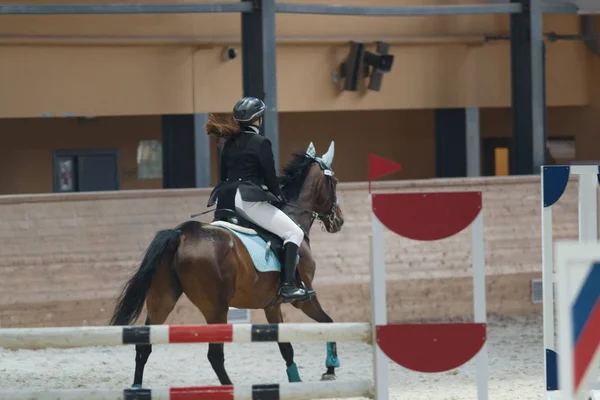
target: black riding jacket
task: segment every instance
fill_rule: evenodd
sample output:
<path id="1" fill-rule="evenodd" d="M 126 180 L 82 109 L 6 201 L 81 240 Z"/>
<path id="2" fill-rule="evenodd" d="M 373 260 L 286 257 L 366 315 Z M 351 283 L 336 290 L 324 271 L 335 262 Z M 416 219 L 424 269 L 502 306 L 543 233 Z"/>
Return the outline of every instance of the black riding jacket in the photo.
<path id="1" fill-rule="evenodd" d="M 231 208 L 234 204 L 234 200 L 237 189 L 239 189 L 242 199 L 249 202 L 272 201 L 277 202 L 281 192 L 277 178 L 271 141 L 267 138 L 254 132 L 249 126 L 238 135 L 229 139 L 225 143 L 221 152 L 220 169 L 220 181 L 211 194 L 208 206 L 212 206 L 218 197 L 218 208 Z M 261 186 L 266 185 L 267 191 Z"/>

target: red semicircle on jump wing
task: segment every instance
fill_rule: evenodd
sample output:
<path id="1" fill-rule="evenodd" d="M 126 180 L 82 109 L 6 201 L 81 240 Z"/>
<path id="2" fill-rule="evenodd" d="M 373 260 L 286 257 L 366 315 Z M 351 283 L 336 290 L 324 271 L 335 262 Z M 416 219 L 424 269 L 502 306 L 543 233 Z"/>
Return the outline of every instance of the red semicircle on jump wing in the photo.
<path id="1" fill-rule="evenodd" d="M 372 195 L 372 207 L 373 211 L 382 224 L 395 233 L 409 239 L 425 241 L 431 241 L 445 239 L 458 233 L 470 225 L 475 219 L 481 210 L 482 206 L 481 197 L 481 192 L 441 192 L 425 193 L 389 193 Z"/>
<path id="2" fill-rule="evenodd" d="M 478 353 L 486 341 L 486 323 L 442 323 L 440 324 L 392 324 L 376 327 L 377 344 L 388 357 L 399 365 L 414 371 L 430 373 L 437 373 L 452 370 L 466 363 Z"/>

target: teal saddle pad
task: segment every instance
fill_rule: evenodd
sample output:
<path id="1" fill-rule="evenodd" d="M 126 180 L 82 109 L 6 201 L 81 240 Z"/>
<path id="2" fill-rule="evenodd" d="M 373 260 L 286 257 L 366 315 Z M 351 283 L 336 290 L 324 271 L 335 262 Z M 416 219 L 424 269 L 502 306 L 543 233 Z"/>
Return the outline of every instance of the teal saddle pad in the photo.
<path id="1" fill-rule="evenodd" d="M 281 272 L 281 265 L 279 260 L 271 249 L 267 245 L 266 241 L 257 234 L 247 228 L 240 227 L 239 230 L 234 228 L 235 225 L 221 221 L 216 221 L 210 224 L 227 229 L 238 237 L 244 245 L 249 253 L 256 270 L 260 272 Z M 297 261 L 299 260 L 299 255 Z"/>

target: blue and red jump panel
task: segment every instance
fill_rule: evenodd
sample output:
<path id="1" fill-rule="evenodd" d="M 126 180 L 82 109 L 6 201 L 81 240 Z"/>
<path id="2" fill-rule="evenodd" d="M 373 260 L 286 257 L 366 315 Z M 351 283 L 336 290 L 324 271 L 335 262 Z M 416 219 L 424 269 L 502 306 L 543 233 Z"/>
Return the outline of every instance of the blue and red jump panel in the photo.
<path id="1" fill-rule="evenodd" d="M 543 166 L 543 175 L 542 200 L 544 208 L 550 207 L 556 203 L 563 195 L 568 183 L 571 172 L 569 166 Z M 553 391 L 559 390 L 558 375 L 558 356 L 555 350 L 549 349 L 545 349 L 546 365 L 546 381 L 547 385 L 546 390 Z M 599 168 L 598 180 L 600 183 L 600 165 Z"/>
<path id="2" fill-rule="evenodd" d="M 575 390 L 578 391 L 584 377 L 589 368 L 594 367 L 590 365 L 594 358 L 600 347 L 600 263 L 595 263 L 583 283 L 582 287 L 571 308 L 573 333 L 574 381 Z"/>

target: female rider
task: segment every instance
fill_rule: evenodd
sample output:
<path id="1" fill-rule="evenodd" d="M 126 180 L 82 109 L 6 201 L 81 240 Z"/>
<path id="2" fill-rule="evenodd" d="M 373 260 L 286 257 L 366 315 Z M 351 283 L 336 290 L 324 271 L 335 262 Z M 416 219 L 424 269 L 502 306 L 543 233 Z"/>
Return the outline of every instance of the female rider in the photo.
<path id="1" fill-rule="evenodd" d="M 220 123 L 211 115 L 206 128 L 208 134 L 223 138 L 220 165 L 220 182 L 210 195 L 209 206 L 213 205 L 218 195 L 218 208 L 234 208 L 243 217 L 278 236 L 284 241 L 280 293 L 286 303 L 309 296 L 306 290 L 295 285 L 294 280 L 298 251 L 304 237 L 304 232 L 290 217 L 269 202 L 285 202 L 277 180 L 271 143 L 269 139 L 259 134 L 259 130 L 262 124 L 265 105 L 260 99 L 252 97 L 244 97 L 233 107 L 233 118 L 237 126 Z M 263 183 L 269 191 L 262 188 Z"/>

